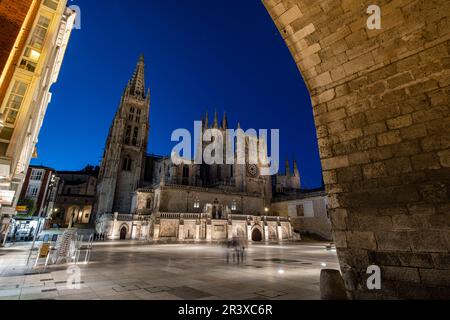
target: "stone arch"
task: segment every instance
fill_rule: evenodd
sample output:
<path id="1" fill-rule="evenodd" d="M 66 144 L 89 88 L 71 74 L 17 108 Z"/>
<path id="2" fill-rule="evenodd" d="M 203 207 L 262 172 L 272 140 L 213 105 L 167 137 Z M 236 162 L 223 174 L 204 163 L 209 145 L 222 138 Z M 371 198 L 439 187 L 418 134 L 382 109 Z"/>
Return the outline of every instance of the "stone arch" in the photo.
<path id="1" fill-rule="evenodd" d="M 256 228 L 252 230 L 252 235 L 251 233 L 252 241 L 255 242 L 261 242 L 263 240 L 263 236 L 261 232 L 258 228 Z"/>
<path id="2" fill-rule="evenodd" d="M 66 214 L 65 224 L 70 225 L 72 220 L 73 223 L 77 223 L 78 221 L 79 215 L 81 210 L 80 206 L 76 205 L 72 205 L 67 209 Z"/>
<path id="3" fill-rule="evenodd" d="M 252 230 L 251 228 L 251 233 L 250 235 L 253 242 L 259 242 L 264 241 L 264 233 L 263 228 L 259 225 L 257 224 L 253 226 Z"/>
<path id="4" fill-rule="evenodd" d="M 128 224 L 122 224 L 119 229 L 119 239 L 122 240 L 126 240 L 128 236 L 129 230 L 128 226 L 126 225 Z"/>
<path id="5" fill-rule="evenodd" d="M 354 299 L 377 296 L 408 298 L 449 297 L 450 283 L 443 270 L 434 263 L 416 264 L 417 258 L 431 262 L 438 251 L 440 259 L 449 259 L 450 239 L 448 228 L 450 184 L 450 73 L 449 69 L 450 45 L 450 28 L 439 29 L 440 22 L 450 20 L 450 2 L 442 0 L 436 2 L 407 0 L 381 3 L 382 30 L 368 30 L 366 11 L 371 2 L 355 0 L 318 1 L 300 0 L 262 0 L 287 45 L 305 81 L 311 96 L 325 183 L 329 198 L 330 216 L 339 259 L 348 290 Z M 389 279 L 383 279 L 384 288 L 376 293 L 364 289 L 367 267 L 372 264 L 391 270 Z"/>

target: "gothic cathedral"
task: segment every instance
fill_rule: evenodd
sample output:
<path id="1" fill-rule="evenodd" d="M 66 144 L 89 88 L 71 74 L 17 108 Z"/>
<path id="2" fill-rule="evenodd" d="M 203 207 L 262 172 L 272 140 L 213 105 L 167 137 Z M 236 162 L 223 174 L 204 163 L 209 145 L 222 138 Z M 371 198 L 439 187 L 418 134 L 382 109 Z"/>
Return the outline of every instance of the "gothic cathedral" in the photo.
<path id="1" fill-rule="evenodd" d="M 169 156 L 147 155 L 149 127 L 150 91 L 145 88 L 145 59 L 141 55 L 132 78 L 125 89 L 109 132 L 99 175 L 95 208 L 97 232 L 104 233 L 111 239 L 143 239 L 156 241 L 175 239 L 179 241 L 220 241 L 235 236 L 239 236 L 258 241 L 279 241 L 291 239 L 293 234 L 289 219 L 276 216 L 269 211 L 274 196 L 300 192 L 300 175 L 295 162 L 293 175 L 287 162 L 286 175 L 266 176 L 261 175 L 262 164 L 219 164 L 195 164 L 190 162 L 174 165 Z M 220 124 L 216 111 L 213 122 L 209 122 L 208 113 L 202 122 L 204 131 L 211 129 L 220 130 L 226 138 L 229 123 L 225 114 Z M 245 141 L 249 144 L 251 139 L 256 139 L 256 145 L 263 146 L 255 137 L 245 135 Z M 198 145 L 198 150 L 202 153 L 205 147 Z"/>

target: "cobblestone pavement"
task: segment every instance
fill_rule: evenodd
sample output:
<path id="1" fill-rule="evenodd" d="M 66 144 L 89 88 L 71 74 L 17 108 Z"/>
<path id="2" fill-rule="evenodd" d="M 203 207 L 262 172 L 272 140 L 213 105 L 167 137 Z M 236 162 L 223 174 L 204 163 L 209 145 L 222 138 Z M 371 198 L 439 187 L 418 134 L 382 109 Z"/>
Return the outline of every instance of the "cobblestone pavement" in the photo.
<path id="1" fill-rule="evenodd" d="M 62 265 L 32 268 L 33 261 L 26 265 L 31 244 L 17 244 L 11 247 L 0 249 L 0 299 L 27 300 L 34 299 L 105 300 L 146 299 L 150 300 L 179 299 L 226 299 L 241 300 L 274 299 L 290 300 L 319 299 L 319 285 L 320 269 L 325 268 L 339 269 L 336 252 L 325 249 L 328 243 L 310 242 L 297 244 L 271 245 L 252 245 L 248 247 L 245 262 L 239 265 L 234 263 L 225 264 L 225 252 L 220 246 L 195 244 L 150 245 L 146 243 L 126 241 L 128 242 L 107 242 L 95 244 L 90 264 L 78 264 L 80 279 L 75 289 L 68 286 L 70 274 L 69 270 L 73 271 L 74 265 Z"/>

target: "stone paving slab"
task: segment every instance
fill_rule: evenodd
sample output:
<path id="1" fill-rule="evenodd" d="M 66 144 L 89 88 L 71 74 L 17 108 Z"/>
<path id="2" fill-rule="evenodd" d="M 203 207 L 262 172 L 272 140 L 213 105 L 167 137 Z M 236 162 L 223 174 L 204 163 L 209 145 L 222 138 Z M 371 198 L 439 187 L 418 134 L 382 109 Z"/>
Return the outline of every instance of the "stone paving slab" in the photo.
<path id="1" fill-rule="evenodd" d="M 2 257 L 0 267 L 0 300 L 34 300 L 38 299 L 83 300 L 175 300 L 179 299 L 234 300 L 279 300 L 320 299 L 319 278 L 322 265 L 326 264 L 328 268 L 339 268 L 336 253 L 325 249 L 328 243 L 318 243 L 275 245 L 252 245 L 248 248 L 246 260 L 243 264 L 226 264 L 222 249 L 216 246 L 199 244 L 151 245 L 145 243 L 124 241 L 116 244 L 109 242 L 95 245 L 93 259 L 89 265 L 81 264 L 76 266 L 81 274 L 77 289 L 68 288 L 68 264 L 35 269 L 26 265 L 27 247 L 22 245 L 15 249 L 2 250 Z"/>

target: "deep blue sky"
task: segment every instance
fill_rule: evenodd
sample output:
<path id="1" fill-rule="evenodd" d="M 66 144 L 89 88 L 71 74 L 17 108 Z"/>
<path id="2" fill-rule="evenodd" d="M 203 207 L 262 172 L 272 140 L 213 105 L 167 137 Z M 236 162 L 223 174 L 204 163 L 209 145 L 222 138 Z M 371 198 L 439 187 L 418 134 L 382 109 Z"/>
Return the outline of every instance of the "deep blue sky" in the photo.
<path id="1" fill-rule="evenodd" d="M 309 95 L 290 53 L 260 0 L 109 0 L 77 0 L 69 3 L 80 6 L 82 14 L 82 29 L 73 31 L 58 82 L 52 89 L 53 95 L 39 139 L 38 149 L 39 157 L 32 163 L 46 165 L 59 170 L 78 170 L 88 164 L 100 164 L 109 127 L 119 103 L 121 94 L 135 67 L 139 54 L 144 53 L 146 60 L 146 81 L 151 90 L 151 99 L 149 153 L 168 154 L 175 144 L 170 141 L 172 130 L 179 128 L 193 129 L 193 120 L 200 120 L 204 111 L 209 110 L 211 121 L 215 108 L 221 114 L 226 111 L 231 124 L 235 126 L 238 120 L 244 128 L 279 128 L 281 136 L 281 160 L 283 164 L 286 157 L 298 159 L 304 187 L 315 187 L 321 185 L 321 169 Z"/>

